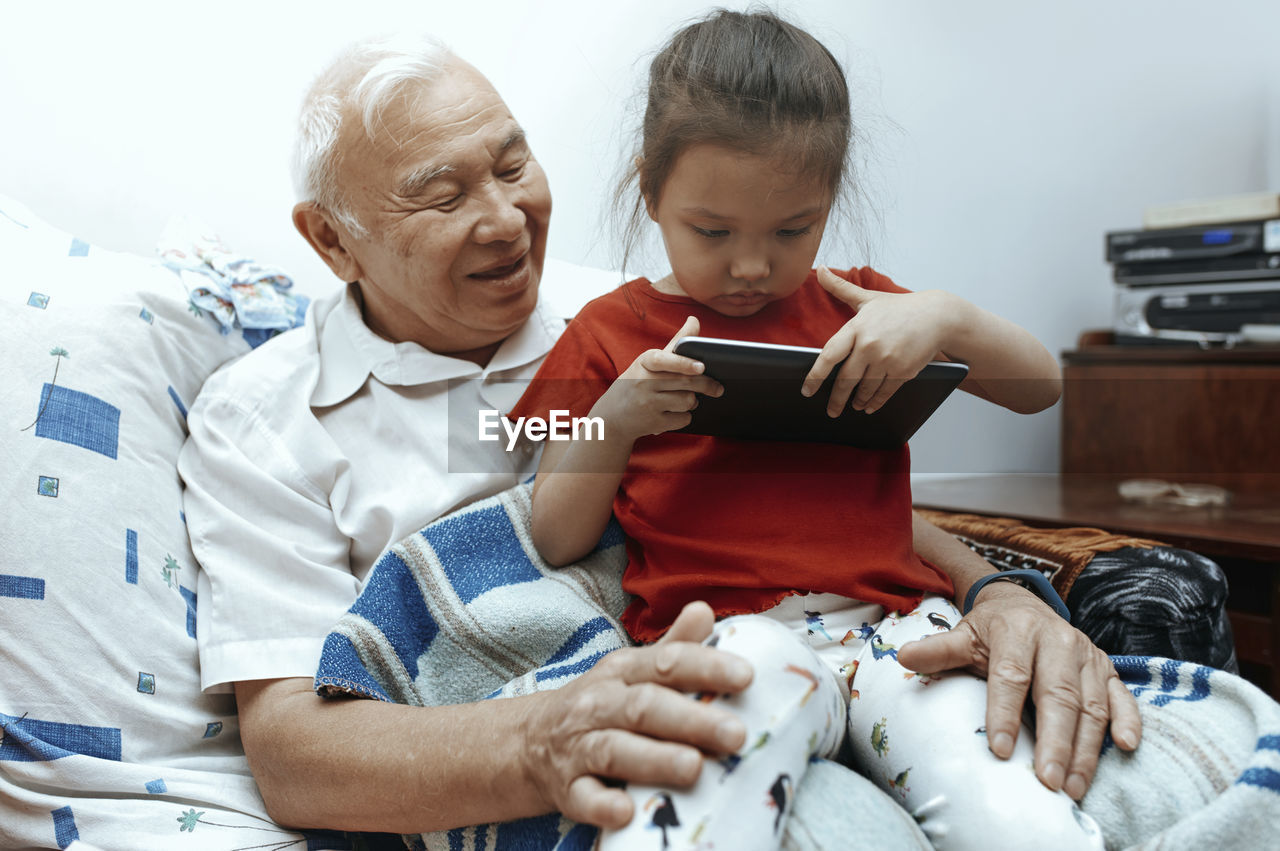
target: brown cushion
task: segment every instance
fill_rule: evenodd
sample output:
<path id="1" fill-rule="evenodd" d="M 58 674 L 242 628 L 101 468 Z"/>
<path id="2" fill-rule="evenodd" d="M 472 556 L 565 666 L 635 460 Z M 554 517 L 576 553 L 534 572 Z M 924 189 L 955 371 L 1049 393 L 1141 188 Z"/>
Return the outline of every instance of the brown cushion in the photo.
<path id="1" fill-rule="evenodd" d="M 1126 547 L 1150 548 L 1167 545 L 1158 541 L 1115 534 L 1089 527 L 1053 528 L 1029 527 L 1012 518 L 946 512 L 917 508 L 917 513 L 961 540 L 990 562 L 1003 569 L 1035 568 L 1044 573 L 1060 596 L 1065 600 L 1075 579 L 1097 553 L 1114 551 Z"/>

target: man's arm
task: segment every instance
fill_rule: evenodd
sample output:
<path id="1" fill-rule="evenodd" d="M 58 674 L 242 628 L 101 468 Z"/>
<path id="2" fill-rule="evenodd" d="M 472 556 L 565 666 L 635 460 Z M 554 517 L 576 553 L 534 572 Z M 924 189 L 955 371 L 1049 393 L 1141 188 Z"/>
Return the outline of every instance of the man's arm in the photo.
<path id="1" fill-rule="evenodd" d="M 1050 789 L 1064 789 L 1076 800 L 1084 796 L 1096 768 L 1103 737 L 1109 727 L 1116 744 L 1127 751 L 1136 748 L 1141 736 L 1141 721 L 1135 701 L 1121 682 L 1106 654 L 1027 590 L 1008 582 L 991 582 L 980 591 L 970 613 L 951 631 L 900 647 L 897 660 L 906 668 L 925 674 L 964 667 L 988 679 L 987 732 L 991 750 L 1002 759 L 1011 755 L 1019 729 L 1022 708 L 1029 694 L 1036 706 L 1036 776 Z M 915 552 L 951 576 L 957 600 L 963 599 L 974 580 L 995 570 L 964 544 L 918 515 L 912 515 Z"/>
<path id="2" fill-rule="evenodd" d="M 684 692 L 737 692 L 751 681 L 751 668 L 743 659 L 694 643 L 709 634 L 713 618 L 709 607 L 698 602 L 686 608 L 666 638 L 654 646 L 616 650 L 581 678 L 556 691 L 458 706 L 421 708 L 368 700 L 319 698 L 304 678 L 242 682 L 236 685 L 243 744 L 271 817 L 286 826 L 415 833 L 524 817 L 555 811 L 582 822 L 620 828 L 630 820 L 633 806 L 624 791 L 604 785 L 602 777 L 659 785 L 689 785 L 698 777 L 703 752 L 731 752 L 742 745 L 746 731 L 737 717 L 713 705 L 692 701 Z"/>

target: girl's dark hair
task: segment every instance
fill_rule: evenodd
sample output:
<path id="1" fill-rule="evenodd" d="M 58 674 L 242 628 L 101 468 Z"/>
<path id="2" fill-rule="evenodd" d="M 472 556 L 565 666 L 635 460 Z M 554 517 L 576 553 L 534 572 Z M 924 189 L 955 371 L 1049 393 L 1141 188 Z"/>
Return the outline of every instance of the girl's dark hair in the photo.
<path id="1" fill-rule="evenodd" d="M 638 189 L 623 223 L 623 268 L 644 224 L 646 203 L 657 205 L 663 187 L 681 153 L 697 144 L 714 144 L 755 155 L 778 156 L 794 166 L 796 173 L 817 177 L 827 186 L 834 202 L 844 180 L 851 137 L 851 113 L 848 86 L 842 67 L 830 52 L 807 32 L 766 11 L 744 13 L 722 9 L 680 30 L 652 61 L 639 149 L 618 188 L 615 201 L 622 210 L 635 184 Z"/>

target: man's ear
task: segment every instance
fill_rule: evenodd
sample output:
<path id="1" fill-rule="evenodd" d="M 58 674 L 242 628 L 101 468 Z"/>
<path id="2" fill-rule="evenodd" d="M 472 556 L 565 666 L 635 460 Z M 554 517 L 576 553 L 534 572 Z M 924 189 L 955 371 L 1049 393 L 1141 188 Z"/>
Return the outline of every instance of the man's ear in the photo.
<path id="1" fill-rule="evenodd" d="M 359 262 L 347 249 L 345 243 L 352 239 L 345 227 L 335 223 L 328 212 L 311 202 L 302 202 L 293 207 L 292 219 L 297 230 L 342 282 L 350 282 L 361 280 L 362 272 Z"/>

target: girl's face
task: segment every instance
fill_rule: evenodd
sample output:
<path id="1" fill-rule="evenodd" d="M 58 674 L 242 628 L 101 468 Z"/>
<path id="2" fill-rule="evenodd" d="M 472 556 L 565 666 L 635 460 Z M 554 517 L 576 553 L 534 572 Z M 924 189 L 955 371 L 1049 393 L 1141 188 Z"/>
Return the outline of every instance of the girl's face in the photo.
<path id="1" fill-rule="evenodd" d="M 654 285 L 660 291 L 686 296 L 728 317 L 752 316 L 769 303 L 789 296 L 801 286 L 813 264 L 831 207 L 830 193 L 822 182 L 799 175 L 783 160 L 751 154 L 706 143 L 689 148 L 678 157 L 664 185 L 657 204 L 648 203 L 649 216 L 659 225 L 673 273 Z"/>

